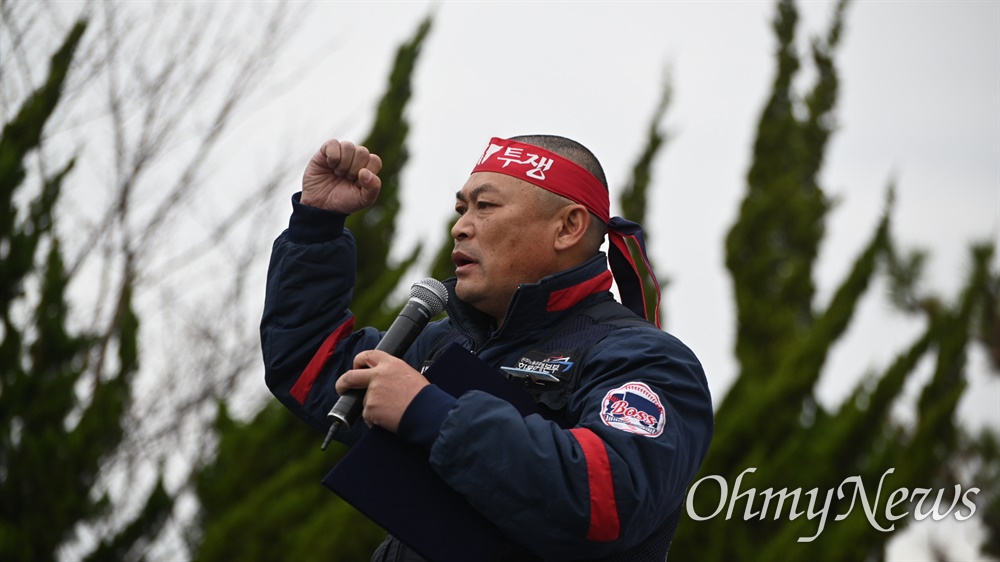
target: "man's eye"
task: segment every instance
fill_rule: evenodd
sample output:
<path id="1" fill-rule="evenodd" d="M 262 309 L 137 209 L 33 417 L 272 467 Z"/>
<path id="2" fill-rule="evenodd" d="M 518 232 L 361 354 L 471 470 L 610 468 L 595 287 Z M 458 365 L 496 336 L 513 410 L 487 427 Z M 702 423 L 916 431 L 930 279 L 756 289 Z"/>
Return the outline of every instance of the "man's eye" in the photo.
<path id="1" fill-rule="evenodd" d="M 491 207 L 495 207 L 496 205 L 490 202 L 484 201 L 478 201 L 477 204 L 477 208 L 481 209 L 485 209 Z"/>
<path id="2" fill-rule="evenodd" d="M 463 206 L 456 206 L 455 210 L 458 215 L 464 215 L 467 209 Z"/>

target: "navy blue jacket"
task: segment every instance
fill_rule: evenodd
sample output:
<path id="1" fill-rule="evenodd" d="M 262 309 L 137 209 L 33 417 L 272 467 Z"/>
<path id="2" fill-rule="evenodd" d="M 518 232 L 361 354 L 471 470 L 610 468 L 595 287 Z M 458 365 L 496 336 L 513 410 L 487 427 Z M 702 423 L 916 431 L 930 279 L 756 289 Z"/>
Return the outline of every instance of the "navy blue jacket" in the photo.
<path id="1" fill-rule="evenodd" d="M 694 354 L 676 338 L 643 321 L 617 323 L 594 345 L 574 350 L 572 342 L 549 342 L 552 331 L 565 330 L 566 320 L 599 303 L 613 299 L 604 255 L 516 290 L 501 328 L 494 331 L 492 319 L 458 300 L 449 281 L 449 318 L 429 324 L 402 358 L 419 371 L 430 353 L 446 340 L 456 340 L 495 368 L 509 368 L 552 416 L 521 416 L 509 403 L 475 390 L 456 399 L 430 384 L 419 393 L 404 414 L 397 435 L 429 449 L 431 465 L 440 476 L 505 533 L 545 559 L 591 559 L 624 552 L 644 542 L 682 508 L 686 489 L 707 452 L 713 426 L 711 399 L 703 369 Z M 356 248 L 352 234 L 344 228 L 345 216 L 301 205 L 295 195 L 289 227 L 273 244 L 261 332 L 267 386 L 286 407 L 324 434 L 330 426 L 326 415 L 336 401 L 335 378 L 350 368 L 356 353 L 376 346 L 382 334 L 372 327 L 357 329 L 348 307 L 355 281 Z M 368 428 L 354 423 L 348 443 Z M 519 379 L 524 371 L 544 373 Z"/>

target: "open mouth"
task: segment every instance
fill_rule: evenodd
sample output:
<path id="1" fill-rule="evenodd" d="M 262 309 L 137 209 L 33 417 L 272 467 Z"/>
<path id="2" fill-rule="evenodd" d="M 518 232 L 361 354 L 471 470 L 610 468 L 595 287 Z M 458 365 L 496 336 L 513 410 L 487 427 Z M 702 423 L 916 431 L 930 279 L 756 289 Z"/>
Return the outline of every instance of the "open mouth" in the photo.
<path id="1" fill-rule="evenodd" d="M 472 265 L 478 262 L 467 255 L 461 252 L 453 252 L 452 257 L 453 262 L 456 266 L 456 270 L 461 269 L 466 266 Z"/>

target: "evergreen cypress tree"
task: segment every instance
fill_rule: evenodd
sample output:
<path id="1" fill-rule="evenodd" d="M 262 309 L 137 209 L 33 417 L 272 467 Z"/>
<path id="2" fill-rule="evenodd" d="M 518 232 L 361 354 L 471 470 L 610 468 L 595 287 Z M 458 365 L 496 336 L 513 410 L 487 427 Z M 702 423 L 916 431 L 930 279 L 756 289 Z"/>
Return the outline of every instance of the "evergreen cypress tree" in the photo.
<path id="1" fill-rule="evenodd" d="M 792 88 L 800 63 L 794 44 L 797 12 L 792 0 L 780 0 L 773 26 L 778 40 L 776 79 L 760 120 L 740 216 L 728 234 L 726 265 L 732 274 L 738 325 L 735 351 L 740 374 L 717 409 L 715 438 L 699 476 L 719 475 L 727 482 L 729 497 L 722 497 L 719 484 L 702 485 L 689 500 L 698 518 L 718 513 L 706 521 L 682 521 L 671 554 L 682 559 L 849 560 L 882 559 L 892 534 L 875 528 L 900 530 L 913 520 L 914 501 L 904 502 L 893 513 L 911 512 L 908 518 L 890 521 L 886 516 L 887 495 L 900 488 L 953 489 L 958 482 L 954 463 L 995 467 L 997 456 L 982 446 L 976 453 L 955 422 L 955 409 L 965 387 L 965 360 L 976 310 L 987 310 L 983 318 L 995 318 L 996 305 L 987 302 L 992 246 L 975 247 L 967 285 L 955 305 L 912 294 L 921 259 L 900 260 L 890 238 L 891 190 L 883 217 L 825 308 L 816 308 L 813 272 L 830 204 L 817 179 L 831 132 L 839 81 L 832 56 L 840 40 L 846 1 L 838 2 L 827 37 L 812 42 L 812 60 L 817 72 L 816 83 L 802 100 Z M 831 349 L 842 337 L 880 264 L 884 264 L 901 302 L 924 303 L 911 309 L 925 314 L 927 330 L 882 373 L 866 377 L 835 412 L 821 407 L 814 392 Z M 911 428 L 898 424 L 889 411 L 922 359 L 934 355 L 935 370 L 917 405 L 917 420 Z M 872 520 L 867 519 L 853 484 L 840 487 L 846 479 L 859 475 L 872 502 L 883 476 L 886 482 Z M 773 498 L 765 512 L 764 491 L 801 492 L 797 508 Z M 834 494 L 826 522 L 818 515 L 828 494 L 839 489 L 844 497 Z M 808 513 L 811 489 L 816 489 L 813 516 Z M 742 473 L 739 499 L 732 498 Z M 989 487 L 980 477 L 975 484 Z"/>
<path id="2" fill-rule="evenodd" d="M 131 277 L 123 278 L 117 313 L 107 334 L 75 333 L 68 328 L 71 313 L 65 297 L 70 278 L 64 268 L 54 210 L 64 183 L 74 165 L 73 159 L 51 176 L 41 179 L 39 192 L 30 198 L 24 217 L 14 199 L 27 177 L 25 161 L 39 146 L 45 125 L 56 108 L 86 25 L 82 20 L 73 27 L 52 59 L 47 80 L 26 100 L 14 118 L 4 126 L 0 142 L 0 307 L 3 318 L 0 352 L 0 559 L 8 560 L 53 560 L 79 524 L 95 523 L 108 515 L 109 502 L 106 496 L 92 497 L 105 459 L 113 453 L 123 437 L 123 417 L 129 399 L 131 380 L 138 367 L 137 339 L 138 321 L 131 307 Z M 121 559 L 158 533 L 172 507 L 172 500 L 158 484 L 139 517 L 120 532 L 106 536 L 92 559 Z M 107 366 L 92 363 L 108 345 L 117 349 L 117 362 Z M 77 388 L 84 388 L 83 397 L 77 397 Z"/>
<path id="3" fill-rule="evenodd" d="M 400 208 L 400 176 L 410 156 L 405 141 L 409 132 L 409 124 L 404 113 L 412 93 L 412 77 L 422 44 L 430 29 L 431 21 L 428 17 L 419 25 L 413 38 L 398 48 L 387 89 L 377 107 L 375 122 L 370 133 L 361 144 L 382 158 L 383 167 L 379 174 L 382 184 L 378 204 L 364 212 L 348 217 L 346 227 L 356 236 L 358 261 L 355 298 L 351 305 L 361 325 L 389 326 L 404 303 L 395 303 L 389 298 L 398 285 L 402 277 L 416 261 L 422 250 L 421 243 L 399 264 L 391 265 L 389 257 L 396 231 L 395 224 Z"/>

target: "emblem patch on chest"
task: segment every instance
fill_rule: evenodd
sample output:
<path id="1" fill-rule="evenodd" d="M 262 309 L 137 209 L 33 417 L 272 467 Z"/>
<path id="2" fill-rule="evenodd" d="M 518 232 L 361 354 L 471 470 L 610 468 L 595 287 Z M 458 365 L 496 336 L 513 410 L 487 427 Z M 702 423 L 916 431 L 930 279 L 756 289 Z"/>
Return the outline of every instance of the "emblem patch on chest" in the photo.
<path id="1" fill-rule="evenodd" d="M 601 414 L 602 420 L 605 424 L 616 429 L 645 436 L 654 437 L 661 435 L 665 425 L 664 409 L 657 394 L 646 384 L 638 382 L 630 382 L 607 393 L 602 402 Z"/>
<path id="2" fill-rule="evenodd" d="M 529 379 L 533 382 L 556 382 L 566 379 L 575 362 L 574 358 L 568 354 L 549 354 L 534 352 L 520 358 L 514 367 L 503 366 L 499 368 L 513 378 Z"/>

